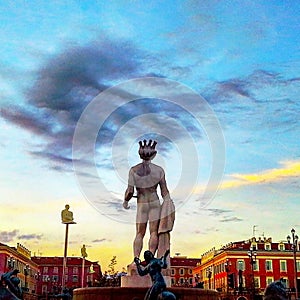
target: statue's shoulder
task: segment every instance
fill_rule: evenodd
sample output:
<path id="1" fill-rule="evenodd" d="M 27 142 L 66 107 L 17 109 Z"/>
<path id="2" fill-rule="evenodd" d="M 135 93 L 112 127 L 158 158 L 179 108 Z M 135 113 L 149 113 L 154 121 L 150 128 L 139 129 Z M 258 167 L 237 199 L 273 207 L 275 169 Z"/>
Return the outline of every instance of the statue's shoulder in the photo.
<path id="1" fill-rule="evenodd" d="M 141 168 L 142 163 L 140 163 L 136 165 L 131 167 L 130 171 L 137 172 L 135 171 L 139 170 L 140 166 Z"/>
<path id="2" fill-rule="evenodd" d="M 151 165 L 150 165 L 152 169 L 155 169 L 157 171 L 161 171 L 159 172 L 164 173 L 164 170 L 161 166 L 151 163 Z"/>

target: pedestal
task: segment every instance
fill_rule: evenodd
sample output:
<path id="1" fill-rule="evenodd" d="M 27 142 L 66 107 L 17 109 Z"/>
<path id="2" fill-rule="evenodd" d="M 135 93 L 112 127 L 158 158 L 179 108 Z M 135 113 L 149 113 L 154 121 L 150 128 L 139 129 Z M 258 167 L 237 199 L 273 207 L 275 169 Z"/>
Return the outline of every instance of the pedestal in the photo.
<path id="1" fill-rule="evenodd" d="M 127 266 L 127 275 L 121 277 L 121 287 L 146 287 L 148 288 L 152 286 L 152 282 L 150 277 L 149 275 L 141 276 L 138 274 L 137 269 L 135 263 L 133 263 Z M 170 273 L 168 269 L 167 270 L 163 270 L 163 273 L 164 277 L 167 287 L 171 287 L 171 276 L 168 274 Z"/>

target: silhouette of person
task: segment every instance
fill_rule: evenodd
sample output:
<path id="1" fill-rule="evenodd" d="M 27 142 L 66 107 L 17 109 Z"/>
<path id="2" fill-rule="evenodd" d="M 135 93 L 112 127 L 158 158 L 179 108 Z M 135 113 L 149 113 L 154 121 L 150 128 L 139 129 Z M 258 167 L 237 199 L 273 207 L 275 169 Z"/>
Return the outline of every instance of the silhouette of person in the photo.
<path id="1" fill-rule="evenodd" d="M 68 224 L 69 223 L 75 223 L 73 217 L 73 212 L 69 211 L 70 206 L 67 203 L 64 210 L 62 210 L 61 215 L 62 223 Z"/>
<path id="2" fill-rule="evenodd" d="M 129 172 L 128 185 L 125 194 L 123 205 L 124 209 L 129 209 L 129 200 L 133 197 L 134 191 L 136 187 L 137 195 L 136 233 L 133 246 L 134 257 L 139 257 L 143 247 L 143 239 L 146 232 L 147 225 L 149 222 L 150 237 L 148 245 L 149 251 L 154 254 L 159 246 L 159 230 L 163 235 L 167 235 L 167 237 L 161 240 L 169 242 L 169 233 L 173 227 L 175 215 L 175 207 L 170 197 L 165 178 L 165 171 L 159 166 L 150 162 L 156 156 L 157 152 L 155 149 L 157 142 L 149 140 L 148 144 L 146 140 L 145 140 L 139 142 L 139 155 L 143 162 L 131 167 Z M 157 194 L 157 188 L 160 185 L 161 195 L 164 201 L 161 207 L 159 198 Z M 162 221 L 160 225 L 160 220 Z"/>

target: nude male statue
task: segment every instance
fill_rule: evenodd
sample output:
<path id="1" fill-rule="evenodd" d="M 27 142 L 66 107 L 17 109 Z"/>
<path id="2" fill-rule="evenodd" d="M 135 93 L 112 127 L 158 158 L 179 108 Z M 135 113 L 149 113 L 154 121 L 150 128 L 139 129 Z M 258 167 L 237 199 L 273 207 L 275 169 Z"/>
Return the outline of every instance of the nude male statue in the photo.
<path id="1" fill-rule="evenodd" d="M 174 205 L 170 197 L 165 178 L 165 171 L 159 166 L 150 162 L 156 156 L 157 152 L 155 149 L 157 142 L 149 140 L 148 144 L 146 140 L 145 140 L 139 142 L 139 154 L 142 162 L 132 167 L 129 172 L 128 186 L 126 190 L 123 205 L 124 209 L 129 209 L 129 201 L 133 196 L 135 186 L 137 193 L 137 204 L 136 227 L 136 234 L 133 245 L 134 257 L 139 257 L 143 247 L 143 239 L 146 233 L 147 223 L 149 223 L 150 237 L 148 247 L 149 251 L 154 254 L 159 246 L 159 233 L 165 236 L 162 240 L 169 240 L 169 233 L 172 229 L 174 221 L 175 213 Z M 161 195 L 164 200 L 163 206 L 162 204 L 161 206 L 157 191 L 158 184 L 160 187 Z M 169 249 L 169 245 L 165 245 L 163 248 Z"/>

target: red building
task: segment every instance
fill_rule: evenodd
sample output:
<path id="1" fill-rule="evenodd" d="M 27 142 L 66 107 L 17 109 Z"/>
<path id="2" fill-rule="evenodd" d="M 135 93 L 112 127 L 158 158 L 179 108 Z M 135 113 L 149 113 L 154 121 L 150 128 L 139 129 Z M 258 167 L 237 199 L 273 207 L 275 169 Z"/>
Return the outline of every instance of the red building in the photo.
<path id="1" fill-rule="evenodd" d="M 176 256 L 170 258 L 171 272 L 171 285 L 174 286 L 192 286 L 193 284 L 193 270 L 201 261 L 200 259 L 192 258 L 188 258 L 185 256 Z"/>
<path id="2" fill-rule="evenodd" d="M 36 256 L 31 258 L 38 266 L 38 271 L 36 275 L 37 285 L 37 293 L 40 294 L 54 294 L 61 291 L 63 271 L 63 257 L 44 257 Z M 79 287 L 94 286 L 99 280 L 102 275 L 101 272 L 101 268 L 98 262 L 93 262 L 88 260 L 81 257 L 67 257 L 67 260 L 65 274 L 65 287 L 73 289 Z"/>
<path id="3" fill-rule="evenodd" d="M 282 279 L 287 288 L 294 288 L 294 261 L 293 252 L 291 249 L 291 245 L 286 242 L 278 242 L 274 243 L 271 238 L 252 238 L 248 240 L 230 243 L 218 250 L 214 248 L 205 253 L 201 257 L 201 263 L 193 271 L 193 275 L 200 277 L 200 280 L 204 282 L 204 288 L 210 288 L 225 292 L 242 291 L 255 291 L 256 294 L 262 294 L 267 285 L 272 282 L 277 280 Z M 296 260 L 297 268 L 297 276 L 299 279 L 300 273 L 300 256 L 298 255 Z M 300 289 L 300 283 L 298 278 L 298 289 Z"/>
<path id="4" fill-rule="evenodd" d="M 18 269 L 20 273 L 19 272 L 18 276 L 21 282 L 20 281 L 20 286 L 22 289 L 31 293 L 35 293 L 37 289 L 35 275 L 38 271 L 38 266 L 35 262 L 31 260 L 31 252 L 26 248 L 22 245 L 18 243 L 16 247 L 11 247 L 7 245 L 0 243 L 0 274 L 1 274 L 13 269 Z"/>

